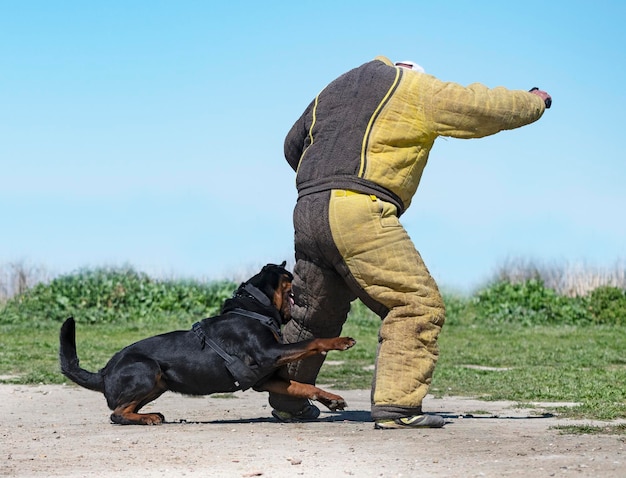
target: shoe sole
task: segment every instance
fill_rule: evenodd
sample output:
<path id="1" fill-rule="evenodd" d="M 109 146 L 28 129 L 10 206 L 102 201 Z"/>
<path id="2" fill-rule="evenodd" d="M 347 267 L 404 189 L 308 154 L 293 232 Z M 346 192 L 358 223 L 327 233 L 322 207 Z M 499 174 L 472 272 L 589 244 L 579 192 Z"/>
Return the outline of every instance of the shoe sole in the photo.
<path id="1" fill-rule="evenodd" d="M 307 416 L 306 414 L 298 416 L 298 415 L 284 416 L 281 416 L 280 412 L 275 411 L 277 410 L 272 410 L 272 416 L 277 420 L 283 423 L 288 423 L 311 422 L 316 421 L 320 414 L 320 410 L 316 407 L 312 407 L 312 412 Z"/>
<path id="2" fill-rule="evenodd" d="M 403 423 L 398 420 L 387 420 L 381 423 L 375 422 L 374 429 L 403 429 L 438 428 L 442 428 L 445 423 L 444 419 L 438 416 L 430 416 L 426 415 L 415 424 Z"/>

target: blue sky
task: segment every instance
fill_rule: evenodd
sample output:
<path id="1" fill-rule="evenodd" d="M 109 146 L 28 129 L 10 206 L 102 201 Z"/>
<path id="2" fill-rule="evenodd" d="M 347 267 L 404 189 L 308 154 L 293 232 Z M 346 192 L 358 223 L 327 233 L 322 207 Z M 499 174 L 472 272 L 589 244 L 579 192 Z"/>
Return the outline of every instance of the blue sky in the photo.
<path id="1" fill-rule="evenodd" d="M 440 286 L 467 290 L 488 279 L 507 260 L 518 257 L 543 262 L 582 262 L 602 267 L 626 258 L 626 165 L 624 147 L 626 3 L 622 1 L 518 2 L 484 1 L 357 1 L 244 2 L 162 1 L 59 2 L 22 0 L 0 2 L 0 265 L 20 261 L 61 275 L 85 267 L 129 265 L 155 276 L 209 279 L 238 277 L 265 263 L 293 259 L 291 212 L 296 198 L 294 175 L 282 157 L 284 135 L 316 93 L 339 74 L 380 54 L 395 60 L 413 59 L 442 80 L 523 89 L 537 86 L 553 94 L 553 106 L 538 123 L 478 140 L 438 139 L 418 191 L 402 221 Z"/>

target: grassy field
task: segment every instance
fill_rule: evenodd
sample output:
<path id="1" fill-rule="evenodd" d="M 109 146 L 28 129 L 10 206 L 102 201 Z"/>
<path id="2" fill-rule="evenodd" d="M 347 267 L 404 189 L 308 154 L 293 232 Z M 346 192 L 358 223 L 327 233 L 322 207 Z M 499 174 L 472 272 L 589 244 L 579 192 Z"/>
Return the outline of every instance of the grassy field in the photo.
<path id="1" fill-rule="evenodd" d="M 574 402 L 577 406 L 557 407 L 553 410 L 562 416 L 585 419 L 610 420 L 626 417 L 626 293 L 622 287 L 598 287 L 585 296 L 565 297 L 534 278 L 517 283 L 499 281 L 467 297 L 444 294 L 449 316 L 440 337 L 440 357 L 431 388 L 435 396 L 456 395 L 492 400 L 509 400 L 523 404 L 531 402 Z M 189 329 L 195 321 L 212 315 L 236 286 L 232 281 L 207 284 L 156 281 L 130 270 L 118 271 L 89 271 L 36 286 L 0 304 L 0 382 L 27 384 L 56 384 L 65 382 L 58 365 L 58 334 L 62 320 L 72 314 L 77 322 L 77 345 L 82 367 L 97 371 L 120 348 L 145 337 L 176 329 Z M 343 332 L 357 339 L 357 346 L 346 352 L 330 352 L 317 383 L 341 389 L 371 387 L 380 320 L 360 303 L 355 302 Z M 625 434 L 623 425 L 609 428 Z"/>
<path id="2" fill-rule="evenodd" d="M 534 401 L 580 403 L 575 407 L 566 407 L 556 410 L 559 414 L 573 417 L 606 420 L 626 417 L 626 358 L 624 351 L 626 328 L 603 326 L 539 326 L 531 327 L 508 324 L 494 326 L 452 325 L 444 327 L 440 339 L 441 356 L 430 392 L 437 396 L 451 395 L 470 396 L 490 400 L 510 400 L 522 403 Z M 1 325 L 0 352 L 0 376 L 3 383 L 62 383 L 67 380 L 59 373 L 58 356 L 58 338 L 59 324 L 31 324 Z M 370 388 L 380 320 L 361 307 L 357 307 L 348 320 L 343 333 L 357 338 L 358 344 L 347 352 L 331 352 L 317 382 L 339 388 Z M 94 371 L 103 366 L 113 353 L 128 344 L 152 334 L 178 329 L 188 329 L 195 319 L 191 317 L 179 319 L 163 317 L 158 326 L 142 324 L 93 324 L 77 320 L 77 344 L 82 366 Z"/>

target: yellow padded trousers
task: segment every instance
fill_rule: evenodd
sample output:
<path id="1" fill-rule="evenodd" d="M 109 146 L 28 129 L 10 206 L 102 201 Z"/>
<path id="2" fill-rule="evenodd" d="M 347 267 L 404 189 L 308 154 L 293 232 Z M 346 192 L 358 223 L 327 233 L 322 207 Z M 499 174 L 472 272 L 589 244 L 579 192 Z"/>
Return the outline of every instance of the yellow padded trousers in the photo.
<path id="1" fill-rule="evenodd" d="M 389 311 L 381 324 L 375 376 L 372 393 L 374 407 L 419 409 L 429 388 L 438 356 L 437 338 L 444 322 L 445 308 L 437 286 L 410 238 L 398 219 L 395 206 L 371 196 L 338 190 L 332 192 L 329 208 L 329 222 L 334 241 L 352 275 L 368 296 L 386 307 Z"/>
<path id="2" fill-rule="evenodd" d="M 296 300 L 292 313 L 293 318 L 283 329 L 284 342 L 294 342 L 319 337 L 330 337 L 339 335 L 348 313 L 351 301 L 358 297 L 382 319 L 372 396 L 372 419 L 398 418 L 421 413 L 422 400 L 428 391 L 438 356 L 437 336 L 444 322 L 445 310 L 442 298 L 434 281 L 397 216 L 396 207 L 373 196 L 342 190 L 332 190 L 300 198 L 294 212 L 296 258 L 293 287 Z M 314 356 L 288 366 L 288 377 L 301 382 L 314 383 L 323 362 L 324 356 Z M 308 402 L 270 393 L 270 404 L 276 409 L 293 412 L 301 410 Z"/>

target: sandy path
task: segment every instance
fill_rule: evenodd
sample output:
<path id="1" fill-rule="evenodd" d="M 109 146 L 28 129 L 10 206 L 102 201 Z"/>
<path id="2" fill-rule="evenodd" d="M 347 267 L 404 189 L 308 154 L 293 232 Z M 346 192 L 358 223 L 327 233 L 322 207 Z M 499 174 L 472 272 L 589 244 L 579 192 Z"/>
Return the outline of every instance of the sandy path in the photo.
<path id="1" fill-rule="evenodd" d="M 23 477 L 207 477 L 336 477 L 347 476 L 370 477 L 474 477 L 531 476 L 626 477 L 626 438 L 614 435 L 561 435 L 553 426 L 579 423 L 544 415 L 541 408 L 519 409 L 507 402 L 484 402 L 459 398 L 428 399 L 425 405 L 430 411 L 442 413 L 447 419 L 446 427 L 436 430 L 374 430 L 369 414 L 369 391 L 338 391 L 347 399 L 349 410 L 338 413 L 323 412 L 319 422 L 303 424 L 280 424 L 271 419 L 266 394 L 249 391 L 236 394 L 236 398 L 188 397 L 167 393 L 146 409 L 163 412 L 169 423 L 154 427 L 111 425 L 108 419 L 109 412 L 102 395 L 72 386 L 26 386 L 0 385 L 0 425 L 1 447 L 0 475 Z"/>

